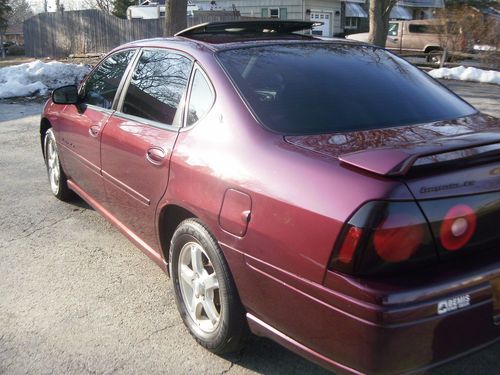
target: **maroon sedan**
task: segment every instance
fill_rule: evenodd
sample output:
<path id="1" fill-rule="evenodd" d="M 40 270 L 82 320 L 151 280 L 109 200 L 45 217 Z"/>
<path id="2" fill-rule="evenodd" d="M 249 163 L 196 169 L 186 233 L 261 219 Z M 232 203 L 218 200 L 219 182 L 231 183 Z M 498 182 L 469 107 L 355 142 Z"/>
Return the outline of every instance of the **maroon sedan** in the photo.
<path id="1" fill-rule="evenodd" d="M 103 59 L 80 86 L 57 88 L 43 110 L 40 132 L 52 193 L 61 200 L 69 200 L 74 191 L 116 226 L 171 276 L 178 309 L 189 331 L 202 346 L 217 354 L 239 349 L 248 332 L 269 337 L 305 357 L 339 373 L 395 373 L 426 369 L 495 342 L 500 336 L 500 121 L 482 114 L 417 68 L 383 49 L 344 40 L 324 41 L 294 32 L 312 27 L 310 22 L 249 22 L 204 24 L 184 31 L 173 38 L 144 40 L 120 46 Z"/>

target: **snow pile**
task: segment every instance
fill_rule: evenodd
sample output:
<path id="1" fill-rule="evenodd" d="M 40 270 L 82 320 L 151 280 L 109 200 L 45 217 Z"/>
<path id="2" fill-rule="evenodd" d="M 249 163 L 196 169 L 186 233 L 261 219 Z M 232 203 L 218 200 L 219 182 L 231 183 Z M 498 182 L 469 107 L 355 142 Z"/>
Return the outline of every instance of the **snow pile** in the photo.
<path id="1" fill-rule="evenodd" d="M 452 80 L 472 81 L 486 83 L 496 84 L 500 84 L 500 72 L 491 70 L 482 70 L 477 68 L 460 66 L 453 68 L 445 68 L 435 69 L 428 72 L 433 78 L 454 79 Z"/>
<path id="2" fill-rule="evenodd" d="M 90 67 L 82 64 L 67 64 L 55 61 L 47 63 L 38 60 L 30 63 L 26 63 L 15 66 L 11 66 L 0 69 L 0 99 L 4 98 L 25 96 L 44 95 L 48 93 L 48 91 L 64 85 L 78 84 L 90 70 Z"/>

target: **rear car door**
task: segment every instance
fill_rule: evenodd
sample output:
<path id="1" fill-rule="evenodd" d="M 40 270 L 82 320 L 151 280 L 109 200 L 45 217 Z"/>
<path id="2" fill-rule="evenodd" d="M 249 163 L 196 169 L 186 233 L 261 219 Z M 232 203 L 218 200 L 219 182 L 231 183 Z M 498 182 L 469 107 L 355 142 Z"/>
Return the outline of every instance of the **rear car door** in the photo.
<path id="1" fill-rule="evenodd" d="M 175 144 L 182 121 L 183 105 L 186 90 L 193 64 L 192 60 L 185 55 L 165 49 L 143 49 L 141 54 L 126 83 L 115 113 L 110 118 L 103 132 L 101 143 L 102 172 L 106 195 L 106 208 L 123 224 L 151 248 L 157 248 L 155 228 L 155 213 L 158 202 L 165 192 L 169 176 L 170 157 Z"/>
<path id="2" fill-rule="evenodd" d="M 104 197 L 104 190 L 101 179 L 100 164 L 100 140 L 102 131 L 113 111 L 113 103 L 125 73 L 136 51 L 131 49 L 115 53 L 104 60 L 93 70 L 80 89 L 80 103 L 76 105 L 67 105 L 60 113 L 59 129 L 61 150 L 61 157 L 64 169 L 68 177 L 100 203 Z"/>

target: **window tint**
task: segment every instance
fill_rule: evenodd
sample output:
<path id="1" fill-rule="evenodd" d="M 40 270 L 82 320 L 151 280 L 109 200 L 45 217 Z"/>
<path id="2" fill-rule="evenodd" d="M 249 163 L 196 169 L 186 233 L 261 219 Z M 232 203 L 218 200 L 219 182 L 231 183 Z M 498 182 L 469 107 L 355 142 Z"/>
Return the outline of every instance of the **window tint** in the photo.
<path id="1" fill-rule="evenodd" d="M 344 45 L 336 43 L 322 43 L 318 42 L 263 46 L 222 51 L 216 55 L 261 123 L 272 130 L 286 134 L 315 134 L 391 127 L 456 118 L 476 113 L 474 109 L 421 71 L 402 59 L 382 49 L 369 46 Z"/>
<path id="2" fill-rule="evenodd" d="M 85 82 L 82 93 L 84 103 L 93 105 L 108 109 L 112 107 L 113 101 L 123 75 L 135 51 L 129 50 L 114 54 L 106 59 L 102 63 Z"/>
<path id="3" fill-rule="evenodd" d="M 398 28 L 399 24 L 397 23 L 389 23 L 388 35 L 391 36 L 397 36 L 398 34 Z"/>
<path id="4" fill-rule="evenodd" d="M 174 124 L 174 120 L 178 107 L 187 85 L 192 63 L 188 58 L 165 50 L 147 50 L 142 53 L 137 66 L 132 76 L 123 105 L 122 112 L 136 116 L 170 125 Z"/>
<path id="5" fill-rule="evenodd" d="M 188 109 L 187 122 L 188 126 L 193 124 L 206 115 L 211 108 L 215 98 L 212 92 L 208 83 L 205 79 L 203 75 L 200 71 L 196 71 L 193 81 L 189 103 Z"/>

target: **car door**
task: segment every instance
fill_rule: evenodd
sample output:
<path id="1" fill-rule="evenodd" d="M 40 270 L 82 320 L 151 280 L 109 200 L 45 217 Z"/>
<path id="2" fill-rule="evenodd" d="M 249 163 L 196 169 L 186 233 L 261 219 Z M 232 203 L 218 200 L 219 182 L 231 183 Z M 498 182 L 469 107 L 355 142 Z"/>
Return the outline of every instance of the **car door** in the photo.
<path id="1" fill-rule="evenodd" d="M 135 50 L 124 50 L 116 53 L 108 57 L 99 64 L 84 82 L 80 90 L 80 103 L 76 105 L 67 105 L 59 115 L 58 131 L 60 136 L 61 154 L 62 163 L 65 171 L 69 178 L 78 185 L 88 194 L 101 203 L 104 197 L 104 190 L 101 177 L 100 140 L 102 131 L 113 111 L 112 107 L 118 90 L 125 72 L 134 55 Z"/>
<path id="2" fill-rule="evenodd" d="M 125 87 L 116 111 L 111 117 L 102 134 L 101 144 L 102 172 L 106 195 L 107 209 L 122 223 L 150 247 L 157 248 L 155 228 L 155 210 L 160 199 L 165 192 L 169 176 L 169 161 L 181 125 L 184 99 L 193 64 L 192 60 L 184 55 L 164 49 L 143 49 Z"/>
<path id="3" fill-rule="evenodd" d="M 389 49 L 393 50 L 397 50 L 399 51 L 401 47 L 402 38 L 402 34 L 403 30 L 402 31 L 403 23 L 401 22 L 389 22 L 388 34 L 386 40 L 386 48 Z"/>

